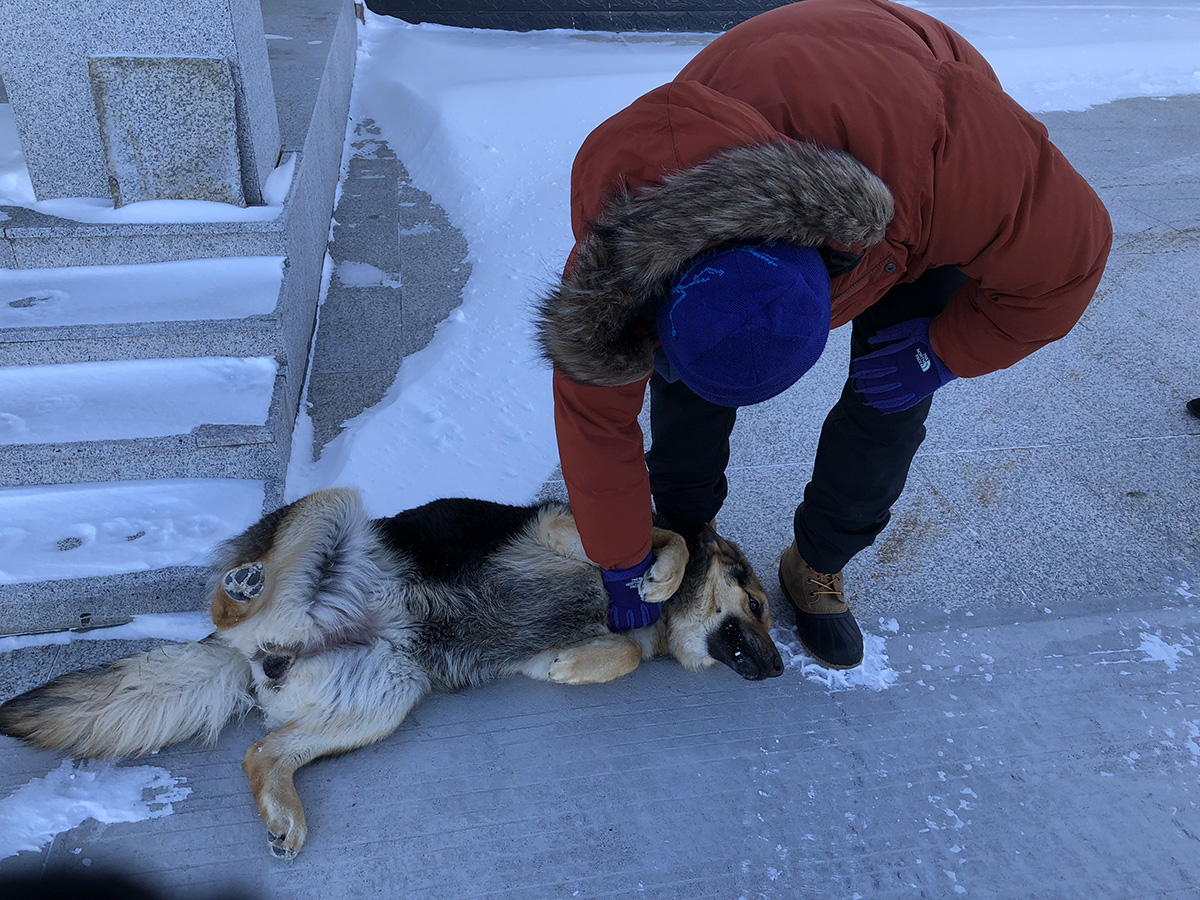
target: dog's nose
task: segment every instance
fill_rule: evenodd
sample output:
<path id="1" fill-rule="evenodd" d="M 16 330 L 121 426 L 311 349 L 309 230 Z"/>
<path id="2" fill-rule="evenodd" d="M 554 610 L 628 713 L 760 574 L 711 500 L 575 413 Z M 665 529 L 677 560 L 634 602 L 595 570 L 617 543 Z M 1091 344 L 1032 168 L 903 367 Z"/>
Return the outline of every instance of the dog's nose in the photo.
<path id="1" fill-rule="evenodd" d="M 777 652 L 771 661 L 770 670 L 768 673 L 767 677 L 777 677 L 782 675 L 785 669 L 784 664 L 780 655 Z"/>

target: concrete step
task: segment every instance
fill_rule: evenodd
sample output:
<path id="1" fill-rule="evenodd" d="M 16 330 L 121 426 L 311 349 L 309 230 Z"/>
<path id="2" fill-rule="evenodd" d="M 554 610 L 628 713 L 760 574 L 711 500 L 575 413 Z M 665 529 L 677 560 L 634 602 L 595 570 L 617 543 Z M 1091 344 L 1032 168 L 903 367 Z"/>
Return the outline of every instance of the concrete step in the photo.
<path id="1" fill-rule="evenodd" d="M 280 256 L 199 259 L 134 265 L 86 266 L 28 270 L 0 269 L 0 366 L 37 365 L 91 361 L 199 356 L 283 356 L 280 298 L 286 260 Z"/>
<path id="2" fill-rule="evenodd" d="M 269 501 L 278 503 L 283 472 L 280 456 L 294 420 L 285 398 L 286 380 L 274 358 L 207 358 L 136 360 L 0 367 L 0 446 L 11 464 L 0 469 L 0 486 L 96 482 L 119 478 L 230 477 L 264 479 L 272 484 Z"/>
<path id="3" fill-rule="evenodd" d="M 151 209 L 155 202 L 114 209 L 101 199 L 0 208 L 0 374 L 31 366 L 60 376 L 70 367 L 105 363 L 144 367 L 113 400 L 108 417 L 90 415 L 87 430 L 74 430 L 68 410 L 59 422 L 46 415 L 30 430 L 28 407 L 86 396 L 86 377 L 78 390 L 63 391 L 64 381 L 44 381 L 39 395 L 0 389 L 0 412 L 9 431 L 0 448 L 0 572 L 0 632 L 13 633 L 121 621 L 136 613 L 195 609 L 201 603 L 206 572 L 201 563 L 219 540 L 243 530 L 281 502 L 295 414 L 304 380 L 345 133 L 356 46 L 353 4 L 347 0 L 263 0 L 263 16 L 280 128 L 281 158 L 264 207 L 242 210 L 223 205 L 202 216 L 190 201 L 166 201 L 173 209 Z M 187 407 L 150 366 L 218 356 L 276 366 L 254 385 L 256 414 L 167 416 L 162 404 Z M 104 541 L 121 564 L 97 567 L 87 562 Z M 194 509 L 159 522 L 159 513 L 186 500 Z M 215 488 L 241 484 L 235 503 Z M 35 514 L 46 503 L 62 505 L 54 516 Z M 218 390 L 211 398 L 221 407 L 236 404 Z M 28 566 L 26 557 L 48 563 L 41 571 Z M 166 420 L 172 427 L 149 429 L 140 426 Z M 125 526 L 145 519 L 155 527 Z M 186 559 L 171 553 L 191 546 Z"/>
<path id="4" fill-rule="evenodd" d="M 185 433 L 205 424 L 262 425 L 266 422 L 278 368 L 274 358 L 203 358 L 90 362 L 41 366 L 0 367 L 0 444 L 51 443 L 149 438 Z"/>
<path id="5" fill-rule="evenodd" d="M 20 633 L 117 623 L 137 613 L 193 610 L 203 606 L 207 559 L 216 543 L 239 533 L 259 518 L 264 501 L 263 482 L 252 479 L 215 478 L 135 480 L 91 484 L 45 485 L 0 488 L 0 633 Z"/>
<path id="6" fill-rule="evenodd" d="M 11 464 L 0 470 L 0 486 L 102 482 L 117 478 L 188 478 L 231 477 L 263 480 L 270 503 L 279 503 L 295 409 L 288 400 L 286 354 L 282 345 L 279 300 L 285 269 L 283 257 L 219 258 L 130 265 L 0 271 L 0 446 Z"/>

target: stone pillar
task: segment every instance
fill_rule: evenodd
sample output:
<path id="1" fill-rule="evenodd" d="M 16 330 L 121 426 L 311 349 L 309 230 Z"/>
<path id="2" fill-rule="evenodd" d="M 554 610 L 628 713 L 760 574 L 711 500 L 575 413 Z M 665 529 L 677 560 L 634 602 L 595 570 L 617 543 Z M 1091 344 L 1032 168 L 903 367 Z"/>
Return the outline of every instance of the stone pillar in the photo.
<path id="1" fill-rule="evenodd" d="M 162 197 L 260 204 L 263 182 L 278 160 L 280 137 L 259 0 L 9 0 L 0 0 L 0 71 L 12 108 L 37 199 L 113 196 L 115 204 Z"/>

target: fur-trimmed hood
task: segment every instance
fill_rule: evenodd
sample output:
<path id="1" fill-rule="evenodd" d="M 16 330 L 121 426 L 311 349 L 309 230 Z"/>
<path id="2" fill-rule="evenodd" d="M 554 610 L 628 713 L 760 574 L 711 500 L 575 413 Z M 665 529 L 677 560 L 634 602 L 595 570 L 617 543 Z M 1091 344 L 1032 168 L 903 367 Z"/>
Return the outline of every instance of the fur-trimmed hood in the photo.
<path id="1" fill-rule="evenodd" d="M 782 241 L 802 246 L 836 245 L 870 247 L 879 243 L 893 214 L 893 196 L 882 181 L 849 153 L 784 139 L 726 149 L 699 165 L 666 175 L 660 184 L 616 196 L 577 246 L 574 268 L 540 302 L 538 332 L 545 357 L 578 383 L 602 386 L 624 385 L 645 378 L 652 372 L 655 345 L 654 310 L 668 296 L 671 283 L 691 259 L 707 248 L 731 240 Z"/>

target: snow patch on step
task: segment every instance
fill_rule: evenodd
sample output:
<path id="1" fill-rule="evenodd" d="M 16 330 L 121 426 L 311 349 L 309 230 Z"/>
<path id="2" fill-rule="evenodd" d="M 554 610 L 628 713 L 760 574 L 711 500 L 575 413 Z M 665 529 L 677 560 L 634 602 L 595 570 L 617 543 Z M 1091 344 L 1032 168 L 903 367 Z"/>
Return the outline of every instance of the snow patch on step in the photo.
<path id="1" fill-rule="evenodd" d="M 200 358 L 112 361 L 0 368 L 0 445 L 134 439 L 186 434 L 199 425 L 264 425 L 267 421 L 278 365 L 273 358 L 204 357 Z"/>
<path id="2" fill-rule="evenodd" d="M 261 517 L 265 490 L 262 481 L 230 479 L 166 479 L 86 484 L 0 488 L 0 585 L 110 575 L 181 565 L 205 565 L 218 543 L 242 532 Z"/>
<path id="3" fill-rule="evenodd" d="M 118 324 L 152 322 L 235 319 L 272 313 L 276 306 L 283 275 L 284 256 L 200 259 L 135 265 L 89 266 L 43 269 L 0 269 L 0 328 Z"/>

